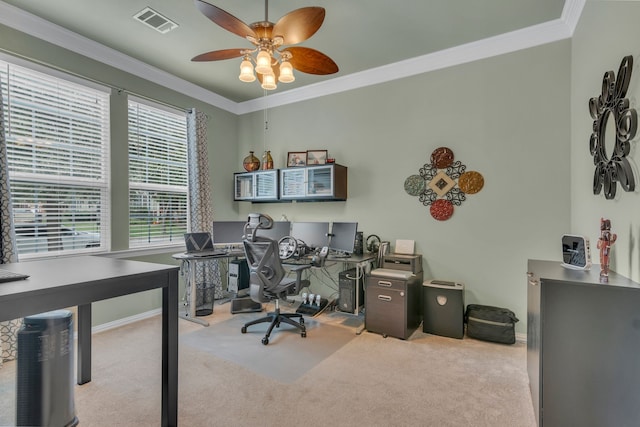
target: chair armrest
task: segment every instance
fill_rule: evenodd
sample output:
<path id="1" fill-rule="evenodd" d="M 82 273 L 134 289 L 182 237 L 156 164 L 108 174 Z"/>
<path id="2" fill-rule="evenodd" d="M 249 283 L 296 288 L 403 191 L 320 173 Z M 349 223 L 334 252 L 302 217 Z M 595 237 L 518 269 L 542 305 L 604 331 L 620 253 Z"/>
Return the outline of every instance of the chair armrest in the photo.
<path id="1" fill-rule="evenodd" d="M 302 289 L 303 281 L 306 286 L 310 285 L 308 280 L 302 280 L 302 273 L 303 271 L 311 268 L 311 265 L 299 265 L 291 268 L 289 270 L 296 273 L 296 281 L 295 292 L 296 294 Z"/>
<path id="2" fill-rule="evenodd" d="M 311 268 L 313 266 L 310 264 L 305 264 L 303 265 L 293 265 L 289 268 L 288 269 L 289 271 L 296 272 L 296 274 L 301 274 L 301 273 L 303 270 Z"/>

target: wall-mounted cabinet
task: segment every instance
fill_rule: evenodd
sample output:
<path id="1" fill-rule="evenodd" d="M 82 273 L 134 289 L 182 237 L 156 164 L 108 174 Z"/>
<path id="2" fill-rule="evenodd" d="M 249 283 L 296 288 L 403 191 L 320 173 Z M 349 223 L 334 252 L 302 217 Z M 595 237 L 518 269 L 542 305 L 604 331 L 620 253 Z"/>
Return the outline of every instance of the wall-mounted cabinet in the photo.
<path id="1" fill-rule="evenodd" d="M 347 167 L 336 164 L 328 164 L 326 165 L 289 168 L 280 170 L 280 200 L 318 201 L 323 200 L 343 201 L 347 199 Z"/>
<path id="2" fill-rule="evenodd" d="M 252 172 L 234 173 L 234 201 L 264 202 L 289 201 L 343 201 L 347 199 L 347 167 L 336 164 L 329 164 L 316 166 L 298 167 L 277 170 L 264 170 Z"/>
<path id="3" fill-rule="evenodd" d="M 234 201 L 278 201 L 278 170 L 263 170 L 254 172 L 238 173 L 234 173 Z"/>

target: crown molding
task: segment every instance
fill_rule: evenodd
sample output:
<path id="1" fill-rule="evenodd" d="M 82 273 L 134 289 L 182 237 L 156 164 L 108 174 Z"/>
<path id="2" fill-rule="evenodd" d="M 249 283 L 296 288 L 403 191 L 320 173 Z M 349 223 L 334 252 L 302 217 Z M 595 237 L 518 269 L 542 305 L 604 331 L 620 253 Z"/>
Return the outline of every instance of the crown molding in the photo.
<path id="1" fill-rule="evenodd" d="M 275 107 L 377 84 L 438 70 L 495 56 L 570 38 L 571 34 L 563 21 L 560 19 L 522 29 L 413 58 L 306 86 L 301 88 L 289 90 L 265 97 L 239 103 L 238 114 L 244 114 L 260 110 L 268 107 Z"/>
<path id="2" fill-rule="evenodd" d="M 56 25 L 0 0 L 0 23 L 17 30 L 129 73 L 153 82 L 232 113 L 240 115 L 258 111 L 268 107 L 275 107 L 391 81 L 520 50 L 570 38 L 573 34 L 585 4 L 586 0 L 566 0 L 564 6 L 561 18 L 533 26 L 425 55 L 335 78 L 314 84 L 243 102 L 237 103 L 189 82 Z"/>

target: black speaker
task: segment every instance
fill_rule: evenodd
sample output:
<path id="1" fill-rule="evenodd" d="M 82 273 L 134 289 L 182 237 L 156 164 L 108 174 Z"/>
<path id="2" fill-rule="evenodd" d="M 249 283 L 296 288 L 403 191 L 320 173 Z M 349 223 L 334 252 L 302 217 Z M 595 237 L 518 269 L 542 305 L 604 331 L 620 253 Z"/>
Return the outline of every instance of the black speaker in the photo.
<path id="1" fill-rule="evenodd" d="M 364 291 L 363 286 L 359 287 L 357 307 L 356 306 L 356 290 L 357 270 L 354 268 L 346 270 L 339 273 L 339 292 L 338 309 L 341 311 L 353 313 L 361 306 L 364 304 Z"/>
<path id="2" fill-rule="evenodd" d="M 354 244 L 354 252 L 352 252 L 356 255 L 363 255 L 364 249 L 363 232 L 359 230 L 356 234 L 356 236 Z"/>

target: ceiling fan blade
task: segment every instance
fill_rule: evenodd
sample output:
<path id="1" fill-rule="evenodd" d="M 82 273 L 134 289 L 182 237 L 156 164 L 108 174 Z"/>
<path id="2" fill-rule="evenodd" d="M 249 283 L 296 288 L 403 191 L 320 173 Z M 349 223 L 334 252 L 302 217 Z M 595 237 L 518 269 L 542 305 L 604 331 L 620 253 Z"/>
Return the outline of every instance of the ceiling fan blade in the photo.
<path id="1" fill-rule="evenodd" d="M 311 37 L 321 26 L 324 20 L 325 14 L 325 9 L 321 7 L 305 7 L 293 11 L 280 18 L 273 28 L 273 36 L 283 36 L 285 45 L 297 44 Z"/>
<path id="2" fill-rule="evenodd" d="M 192 58 L 191 61 L 197 62 L 212 61 L 223 60 L 240 57 L 244 55 L 247 49 L 226 49 L 222 50 L 212 51 L 198 55 Z"/>
<path id="3" fill-rule="evenodd" d="M 221 27 L 243 38 L 250 36 L 256 37 L 256 35 L 252 28 L 237 18 L 225 11 L 215 6 L 201 0 L 194 0 L 195 5 L 200 11 L 202 13 L 212 21 Z"/>
<path id="4" fill-rule="evenodd" d="M 324 54 L 316 50 L 305 47 L 287 47 L 286 51 L 290 52 L 292 56 L 289 61 L 295 70 L 310 74 L 323 75 L 337 73 L 339 69 L 336 63 L 330 58 Z"/>

